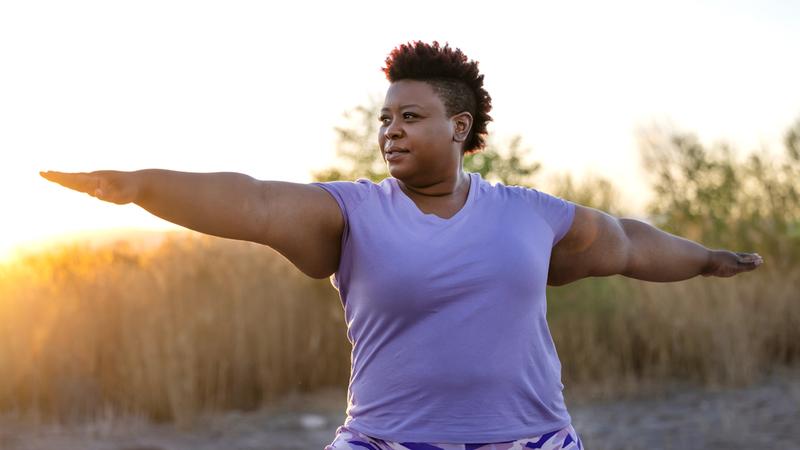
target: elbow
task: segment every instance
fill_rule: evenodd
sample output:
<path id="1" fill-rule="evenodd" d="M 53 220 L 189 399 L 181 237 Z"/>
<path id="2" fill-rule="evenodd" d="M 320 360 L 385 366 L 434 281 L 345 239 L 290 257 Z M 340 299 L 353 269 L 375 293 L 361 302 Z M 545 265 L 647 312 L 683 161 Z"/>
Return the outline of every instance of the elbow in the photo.
<path id="1" fill-rule="evenodd" d="M 618 239 L 613 248 L 613 255 L 609 258 L 612 262 L 610 265 L 609 275 L 615 275 L 630 276 L 637 271 L 638 264 L 636 246 L 636 228 L 642 223 L 631 219 L 618 219 L 620 231 L 617 235 Z"/>
<path id="2" fill-rule="evenodd" d="M 632 247 L 629 242 L 620 252 L 620 254 L 617 258 L 617 265 L 609 271 L 611 275 L 620 275 L 628 277 L 634 277 L 638 270 L 638 265 L 635 256 L 632 251 Z"/>

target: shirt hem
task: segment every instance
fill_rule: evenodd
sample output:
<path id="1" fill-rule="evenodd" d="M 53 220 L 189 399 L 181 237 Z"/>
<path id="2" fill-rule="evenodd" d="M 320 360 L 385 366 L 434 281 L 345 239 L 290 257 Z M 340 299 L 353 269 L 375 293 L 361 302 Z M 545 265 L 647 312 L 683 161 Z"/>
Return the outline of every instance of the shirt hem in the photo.
<path id="1" fill-rule="evenodd" d="M 481 443 L 499 443 L 539 437 L 548 433 L 555 432 L 567 427 L 572 423 L 569 419 L 546 427 L 542 429 L 533 429 L 529 428 L 506 431 L 501 433 L 469 434 L 460 433 L 456 435 L 431 434 L 421 433 L 397 434 L 389 433 L 363 426 L 359 423 L 353 421 L 345 423 L 345 426 L 368 436 L 391 442 L 407 442 L 437 444 L 458 444 Z"/>

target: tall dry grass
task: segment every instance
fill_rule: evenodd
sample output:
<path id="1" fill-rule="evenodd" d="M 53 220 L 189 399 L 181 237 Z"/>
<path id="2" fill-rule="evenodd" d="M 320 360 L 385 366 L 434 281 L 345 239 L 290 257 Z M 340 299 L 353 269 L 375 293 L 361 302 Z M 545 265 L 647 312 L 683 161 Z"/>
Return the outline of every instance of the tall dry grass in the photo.
<path id="1" fill-rule="evenodd" d="M 268 247 L 191 235 L 175 234 L 154 250 L 138 250 L 124 243 L 97 249 L 84 246 L 71 246 L 27 257 L 0 270 L 0 410 L 23 412 L 61 420 L 112 411 L 186 422 L 200 411 L 224 408 L 253 408 L 291 390 L 307 390 L 348 380 L 349 357 L 341 304 L 329 282 L 307 278 Z"/>
<path id="2" fill-rule="evenodd" d="M 699 277 L 678 283 L 654 283 L 622 278 L 582 280 L 568 287 L 551 289 L 549 299 L 551 328 L 563 366 L 565 384 L 573 387 L 579 397 L 609 396 L 636 392 L 666 381 L 687 381 L 709 386 L 743 385 L 754 382 L 777 367 L 795 365 L 800 362 L 800 268 L 786 269 L 771 267 L 767 264 L 757 271 L 728 279 Z"/>
<path id="3" fill-rule="evenodd" d="M 349 375 L 350 352 L 341 303 L 328 281 L 307 278 L 276 253 L 262 246 L 189 234 L 173 234 L 159 246 L 147 249 L 123 243 L 104 247 L 70 246 L 23 258 L 12 265 L 0 266 L 0 411 L 14 411 L 52 420 L 68 420 L 112 412 L 143 414 L 155 419 L 187 422 L 202 411 L 235 408 L 255 408 L 293 390 L 309 391 L 324 386 L 345 386 Z M 550 291 L 550 324 L 563 365 L 568 392 L 605 393 L 635 390 L 654 380 L 687 379 L 709 384 L 744 383 L 777 366 L 800 362 L 800 270 L 780 271 L 764 266 L 763 270 L 731 279 L 699 279 L 673 284 L 638 283 L 620 278 L 586 280 Z"/>

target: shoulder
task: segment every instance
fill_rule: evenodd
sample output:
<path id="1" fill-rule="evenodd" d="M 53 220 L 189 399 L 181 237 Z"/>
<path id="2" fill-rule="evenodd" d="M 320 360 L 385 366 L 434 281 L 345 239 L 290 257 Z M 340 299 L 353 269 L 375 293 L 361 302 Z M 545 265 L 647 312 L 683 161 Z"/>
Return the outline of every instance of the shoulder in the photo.
<path id="1" fill-rule="evenodd" d="M 562 239 L 569 230 L 575 218 L 576 204 L 562 198 L 531 187 L 511 185 L 506 186 L 500 182 L 491 187 L 496 198 L 517 203 L 519 207 L 525 208 L 545 221 L 553 233 L 553 246 Z"/>
<path id="2" fill-rule="evenodd" d="M 353 211 L 369 198 L 376 195 L 380 195 L 381 191 L 386 191 L 385 186 L 389 183 L 387 178 L 378 184 L 368 179 L 362 178 L 353 181 L 342 181 L 314 182 L 309 184 L 322 188 L 335 198 L 342 209 Z"/>
<path id="3" fill-rule="evenodd" d="M 471 173 L 473 177 L 477 178 L 477 183 L 473 185 L 476 186 L 481 196 L 486 197 L 493 201 L 515 201 L 513 200 L 523 201 L 527 200 L 529 194 L 527 192 L 530 188 L 514 185 L 507 185 L 501 182 L 492 182 L 485 179 L 478 173 Z"/>
<path id="4" fill-rule="evenodd" d="M 505 185 L 499 182 L 493 185 L 484 181 L 487 191 L 496 198 L 510 200 L 518 200 L 526 203 L 539 212 L 547 212 L 553 209 L 574 209 L 574 205 L 569 201 L 555 195 L 530 187 L 514 185 Z"/>
<path id="5" fill-rule="evenodd" d="M 370 190 L 378 188 L 389 180 L 385 179 L 379 183 L 376 183 L 368 179 L 360 178 L 354 181 L 348 180 L 343 180 L 318 182 L 309 183 L 326 189 L 355 192 L 367 192 Z"/>

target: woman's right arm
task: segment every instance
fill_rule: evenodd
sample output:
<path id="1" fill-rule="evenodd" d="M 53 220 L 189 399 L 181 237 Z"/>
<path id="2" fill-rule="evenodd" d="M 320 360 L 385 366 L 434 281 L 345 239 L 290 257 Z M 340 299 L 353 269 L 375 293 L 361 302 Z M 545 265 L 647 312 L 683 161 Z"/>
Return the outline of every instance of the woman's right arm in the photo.
<path id="1" fill-rule="evenodd" d="M 80 173 L 42 172 L 43 177 L 64 186 L 116 204 L 135 203 L 158 217 L 199 232 L 227 238 L 257 242 L 271 247 L 285 256 L 301 271 L 314 278 L 325 278 L 337 271 L 344 220 L 336 201 L 324 190 L 314 185 L 275 181 L 263 181 L 238 173 L 193 173 L 151 169 L 132 172 L 104 171 Z"/>

